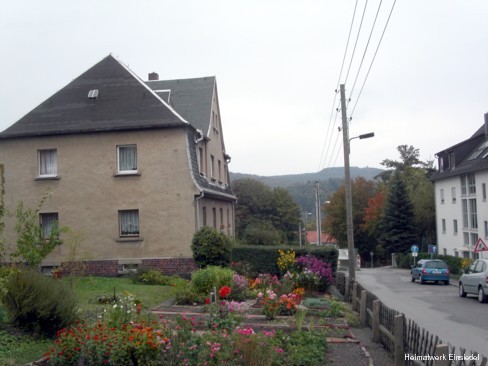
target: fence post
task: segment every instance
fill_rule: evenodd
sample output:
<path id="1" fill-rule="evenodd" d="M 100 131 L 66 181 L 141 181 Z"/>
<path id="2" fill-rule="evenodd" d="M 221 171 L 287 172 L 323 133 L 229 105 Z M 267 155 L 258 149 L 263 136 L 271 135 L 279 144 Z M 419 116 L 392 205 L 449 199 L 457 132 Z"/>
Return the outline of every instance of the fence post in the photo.
<path id="1" fill-rule="evenodd" d="M 373 303 L 373 308 L 372 329 L 372 341 L 378 343 L 380 342 L 380 331 L 379 327 L 380 323 L 380 300 L 374 300 Z"/>
<path id="2" fill-rule="evenodd" d="M 448 366 L 449 364 L 449 357 L 448 359 L 449 352 L 449 348 L 448 344 L 443 343 L 441 344 L 437 344 L 435 350 L 435 356 L 445 356 L 443 357 L 439 357 L 439 359 L 434 361 L 434 366 Z"/>
<path id="3" fill-rule="evenodd" d="M 344 296 L 346 301 L 349 303 L 350 301 L 350 282 L 348 277 L 346 277 L 345 282 L 345 292 Z"/>
<path id="4" fill-rule="evenodd" d="M 362 292 L 361 290 L 360 307 L 360 321 L 362 326 L 366 326 L 367 324 L 367 292 L 368 291 L 364 290 Z"/>
<path id="5" fill-rule="evenodd" d="M 395 366 L 404 366 L 405 362 L 404 341 L 404 327 L 405 319 L 404 314 L 394 316 L 394 333 L 395 341 L 394 350 Z"/>
<path id="6" fill-rule="evenodd" d="M 358 302 L 357 295 L 357 288 L 358 284 L 356 282 L 353 284 L 352 295 L 352 309 L 353 311 L 357 311 L 357 300 Z"/>

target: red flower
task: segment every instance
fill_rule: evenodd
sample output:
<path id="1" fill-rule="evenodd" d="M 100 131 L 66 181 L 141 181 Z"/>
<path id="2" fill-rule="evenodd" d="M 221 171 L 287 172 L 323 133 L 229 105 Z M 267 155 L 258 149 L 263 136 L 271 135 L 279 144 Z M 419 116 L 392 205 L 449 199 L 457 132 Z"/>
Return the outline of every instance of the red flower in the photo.
<path id="1" fill-rule="evenodd" d="M 205 304 L 210 304 L 210 298 L 206 298 L 205 300 Z"/>
<path id="2" fill-rule="evenodd" d="M 219 289 L 219 297 L 222 298 L 226 298 L 231 292 L 231 288 L 228 286 L 223 286 L 223 287 Z"/>

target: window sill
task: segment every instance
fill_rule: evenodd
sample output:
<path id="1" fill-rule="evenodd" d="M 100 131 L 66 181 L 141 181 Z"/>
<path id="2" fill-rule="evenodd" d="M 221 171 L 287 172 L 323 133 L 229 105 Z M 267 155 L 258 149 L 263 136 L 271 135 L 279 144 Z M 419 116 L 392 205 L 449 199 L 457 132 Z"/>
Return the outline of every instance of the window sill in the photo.
<path id="1" fill-rule="evenodd" d="M 145 239 L 142 237 L 120 237 L 114 240 L 117 242 L 123 242 L 121 243 L 130 242 L 141 242 Z"/>
<path id="2" fill-rule="evenodd" d="M 52 180 L 59 180 L 61 179 L 60 176 L 37 176 L 35 179 L 35 181 Z"/>
<path id="3" fill-rule="evenodd" d="M 114 177 L 118 177 L 135 176 L 141 176 L 141 172 L 139 171 L 135 172 L 126 172 L 128 173 L 121 172 L 117 172 L 114 176 Z"/>

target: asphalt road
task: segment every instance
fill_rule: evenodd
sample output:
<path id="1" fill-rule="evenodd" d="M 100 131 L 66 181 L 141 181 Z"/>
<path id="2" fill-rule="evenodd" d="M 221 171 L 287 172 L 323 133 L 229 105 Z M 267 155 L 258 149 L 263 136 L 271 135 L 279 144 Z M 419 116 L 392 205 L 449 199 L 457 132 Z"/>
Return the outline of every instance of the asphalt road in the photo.
<path id="1" fill-rule="evenodd" d="M 459 298 L 458 293 L 457 282 L 453 280 L 451 285 L 431 284 L 420 285 L 418 281 L 412 284 L 409 270 L 387 267 L 371 269 L 362 269 L 356 273 L 357 280 L 361 285 L 374 294 L 386 305 L 404 314 L 408 318 L 416 322 L 419 326 L 436 335 L 443 341 L 455 346 L 458 354 L 459 347 L 463 347 L 468 351 L 476 351 L 488 357 L 488 304 L 480 304 L 474 295 L 470 295 L 466 298 Z"/>

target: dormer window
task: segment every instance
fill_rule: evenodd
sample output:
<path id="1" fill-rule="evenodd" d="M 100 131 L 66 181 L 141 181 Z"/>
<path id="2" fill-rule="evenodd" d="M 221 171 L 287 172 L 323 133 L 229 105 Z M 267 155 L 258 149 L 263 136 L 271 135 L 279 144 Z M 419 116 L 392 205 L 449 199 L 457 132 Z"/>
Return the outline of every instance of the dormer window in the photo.
<path id="1" fill-rule="evenodd" d="M 455 155 L 454 151 L 450 151 L 448 156 L 449 160 L 449 169 L 455 169 Z"/>
<path id="2" fill-rule="evenodd" d="M 97 89 L 93 89 L 88 92 L 88 97 L 90 100 L 94 100 L 98 98 L 99 92 L 99 90 Z"/>

